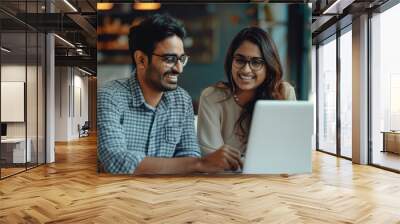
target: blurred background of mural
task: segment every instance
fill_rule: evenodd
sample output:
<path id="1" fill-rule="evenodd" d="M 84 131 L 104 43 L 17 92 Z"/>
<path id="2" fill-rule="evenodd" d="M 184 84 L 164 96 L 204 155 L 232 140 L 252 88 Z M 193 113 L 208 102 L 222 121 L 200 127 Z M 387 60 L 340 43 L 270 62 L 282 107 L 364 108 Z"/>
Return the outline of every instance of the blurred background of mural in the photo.
<path id="1" fill-rule="evenodd" d="M 180 86 L 187 90 L 192 97 L 195 106 L 203 88 L 225 79 L 223 67 L 225 54 L 232 39 L 242 28 L 249 26 L 258 26 L 269 32 L 273 38 L 279 51 L 284 71 L 284 79 L 295 86 L 298 99 L 308 100 L 310 91 L 311 79 L 311 9 L 309 4 L 253 3 L 184 4 L 150 3 L 98 3 L 98 22 L 97 33 L 98 87 L 102 86 L 105 82 L 130 76 L 132 70 L 127 37 L 130 27 L 139 23 L 143 17 L 150 14 L 166 12 L 182 21 L 189 35 L 184 42 L 186 51 L 190 57 L 189 63 L 184 69 L 184 74 L 179 81 Z"/>

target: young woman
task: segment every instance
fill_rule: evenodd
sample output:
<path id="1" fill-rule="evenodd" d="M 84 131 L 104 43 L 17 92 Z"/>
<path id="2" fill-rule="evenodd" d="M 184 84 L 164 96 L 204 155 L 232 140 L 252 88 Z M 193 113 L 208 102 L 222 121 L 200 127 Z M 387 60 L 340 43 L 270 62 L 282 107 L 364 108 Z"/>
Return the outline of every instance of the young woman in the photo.
<path id="1" fill-rule="evenodd" d="M 224 67 L 227 78 L 227 82 L 220 82 L 204 90 L 201 95 L 198 113 L 198 128 L 197 132 L 201 150 L 204 155 L 216 150 L 223 145 L 227 145 L 243 153 L 245 152 L 249 132 L 249 128 L 255 104 L 257 100 L 296 100 L 295 92 L 293 87 L 282 79 L 282 68 L 277 50 L 275 45 L 268 33 L 261 29 L 256 27 L 250 27 L 242 30 L 235 36 L 229 48 L 225 59 L 225 63 Z"/>

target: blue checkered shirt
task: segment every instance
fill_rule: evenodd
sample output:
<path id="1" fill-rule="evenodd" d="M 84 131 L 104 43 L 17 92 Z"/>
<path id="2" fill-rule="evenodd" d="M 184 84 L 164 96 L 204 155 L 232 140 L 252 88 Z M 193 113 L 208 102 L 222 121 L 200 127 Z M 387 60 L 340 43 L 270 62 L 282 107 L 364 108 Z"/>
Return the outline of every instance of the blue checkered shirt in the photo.
<path id="1" fill-rule="evenodd" d="M 200 152 L 195 133 L 194 122 L 194 114 L 190 96 L 180 87 L 173 91 L 165 92 L 157 107 L 153 108 L 145 102 L 139 83 L 134 74 L 131 78 L 111 81 L 98 90 L 97 106 L 98 120 L 98 156 L 101 163 L 106 172 L 121 174 L 131 174 L 145 157 L 200 157 Z"/>

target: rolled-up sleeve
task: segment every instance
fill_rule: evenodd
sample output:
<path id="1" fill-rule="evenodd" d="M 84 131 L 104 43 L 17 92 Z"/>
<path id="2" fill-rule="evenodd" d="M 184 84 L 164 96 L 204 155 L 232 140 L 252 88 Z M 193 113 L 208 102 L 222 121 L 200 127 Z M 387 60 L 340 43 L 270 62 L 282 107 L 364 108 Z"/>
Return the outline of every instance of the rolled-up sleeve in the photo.
<path id="1" fill-rule="evenodd" d="M 121 123 L 121 112 L 118 108 L 118 101 L 113 97 L 113 93 L 108 89 L 99 89 L 97 100 L 98 100 L 97 107 L 98 118 L 97 122 L 98 128 L 98 158 L 106 172 L 117 174 L 132 174 L 136 168 L 144 158 L 145 156 L 144 152 L 131 151 L 127 149 L 127 142 L 126 142 Z"/>
<path id="2" fill-rule="evenodd" d="M 200 157 L 201 155 L 196 136 L 195 132 L 194 117 L 193 107 L 191 102 L 189 99 L 186 104 L 187 111 L 184 116 L 182 132 L 180 140 L 175 149 L 174 157 Z"/>

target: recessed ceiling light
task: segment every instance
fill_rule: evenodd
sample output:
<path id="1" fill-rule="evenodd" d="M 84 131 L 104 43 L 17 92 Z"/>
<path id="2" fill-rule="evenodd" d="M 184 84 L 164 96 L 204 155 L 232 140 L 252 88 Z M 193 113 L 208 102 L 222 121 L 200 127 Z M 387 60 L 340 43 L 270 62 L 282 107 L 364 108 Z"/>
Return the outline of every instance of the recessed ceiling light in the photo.
<path id="1" fill-rule="evenodd" d="M 161 4 L 159 3 L 134 3 L 133 8 L 136 10 L 156 10 L 160 8 L 161 6 Z"/>
<path id="2" fill-rule="evenodd" d="M 78 10 L 69 2 L 67 1 L 69 0 L 63 0 L 73 11 L 78 12 Z"/>
<path id="3" fill-rule="evenodd" d="M 335 0 L 329 7 L 324 10 L 322 14 L 342 14 L 344 9 L 354 2 L 356 0 Z"/>
<path id="4" fill-rule="evenodd" d="M 7 53 L 10 53 L 12 51 L 4 47 L 1 47 L 1 49 L 0 47 L 1 51 L 3 51 Z"/>
<path id="5" fill-rule="evenodd" d="M 91 73 L 85 70 L 78 67 L 78 71 L 79 70 L 84 73 L 90 76 L 93 75 Z"/>
<path id="6" fill-rule="evenodd" d="M 113 8 L 113 3 L 97 3 L 97 10 L 109 10 Z"/>
<path id="7" fill-rule="evenodd" d="M 75 45 L 74 45 L 70 42 L 60 36 L 56 34 L 53 35 L 56 37 L 66 44 L 73 48 L 75 48 Z"/>

